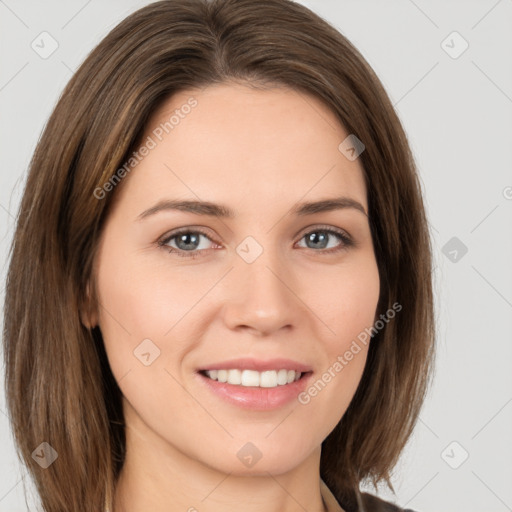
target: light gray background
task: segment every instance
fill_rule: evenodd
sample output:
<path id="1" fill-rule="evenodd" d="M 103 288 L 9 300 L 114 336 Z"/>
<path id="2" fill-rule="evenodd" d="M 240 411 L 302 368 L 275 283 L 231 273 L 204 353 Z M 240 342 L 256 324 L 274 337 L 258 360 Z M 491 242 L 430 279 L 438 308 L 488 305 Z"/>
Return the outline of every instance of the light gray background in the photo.
<path id="1" fill-rule="evenodd" d="M 403 0 L 386 1 L 305 0 L 301 2 L 335 25 L 356 45 L 378 74 L 391 97 L 408 134 L 423 180 L 436 260 L 436 291 L 438 326 L 438 360 L 436 378 L 412 439 L 394 473 L 395 496 L 382 490 L 380 496 L 421 512 L 512 512 L 512 345 L 511 341 L 512 313 L 512 0 L 451 1 Z M 70 1 L 0 0 L 0 255 L 2 263 L 2 300 L 8 248 L 29 160 L 39 136 L 62 89 L 89 51 L 127 14 L 151 2 L 140 0 L 74 0 Z M 0 434 L 2 453 L 0 468 L 0 511 L 18 512 L 28 510 L 23 494 L 22 469 L 18 464 L 11 438 L 3 393 L 0 399 Z M 60 45 L 52 55 L 44 60 L 30 46 L 46 30 Z M 451 32 L 457 31 L 470 47 L 455 59 L 464 42 Z M 461 243 L 468 248 L 464 255 Z"/>

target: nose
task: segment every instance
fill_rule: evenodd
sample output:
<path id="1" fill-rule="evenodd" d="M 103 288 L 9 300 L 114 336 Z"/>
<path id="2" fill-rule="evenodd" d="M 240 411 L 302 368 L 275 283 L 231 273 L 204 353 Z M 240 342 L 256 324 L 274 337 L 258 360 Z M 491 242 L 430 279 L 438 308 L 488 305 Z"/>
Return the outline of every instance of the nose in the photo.
<path id="1" fill-rule="evenodd" d="M 279 263 L 275 258 L 269 256 L 270 250 L 265 252 L 255 261 L 249 264 L 241 259 L 236 260 L 225 289 L 225 302 L 223 306 L 223 315 L 225 324 L 232 330 L 249 330 L 259 336 L 266 336 L 281 330 L 297 327 L 300 318 L 304 318 L 305 307 L 297 295 L 298 291 L 298 286 L 289 270 L 285 270 L 283 262 Z"/>

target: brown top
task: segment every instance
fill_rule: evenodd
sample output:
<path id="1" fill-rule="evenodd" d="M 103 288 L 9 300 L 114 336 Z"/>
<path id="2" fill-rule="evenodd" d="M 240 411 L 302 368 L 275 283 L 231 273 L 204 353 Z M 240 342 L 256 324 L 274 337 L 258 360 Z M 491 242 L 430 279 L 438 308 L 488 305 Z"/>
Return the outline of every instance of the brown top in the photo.
<path id="1" fill-rule="evenodd" d="M 339 504 L 338 502 L 324 481 L 321 478 L 321 495 L 328 512 L 415 512 L 410 509 L 403 509 L 397 505 L 390 503 L 370 494 L 357 491 L 354 497 L 354 504 Z"/>

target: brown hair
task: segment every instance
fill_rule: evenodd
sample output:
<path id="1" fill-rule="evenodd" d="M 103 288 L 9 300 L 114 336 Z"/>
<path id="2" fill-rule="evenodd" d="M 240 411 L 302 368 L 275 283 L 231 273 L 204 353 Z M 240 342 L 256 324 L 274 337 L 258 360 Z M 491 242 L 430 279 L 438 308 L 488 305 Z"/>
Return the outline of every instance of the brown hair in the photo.
<path id="1" fill-rule="evenodd" d="M 397 301 L 404 309 L 372 338 L 362 379 L 346 413 L 322 445 L 320 474 L 340 503 L 349 503 L 362 480 L 390 482 L 391 471 L 412 432 L 432 376 L 434 356 L 434 331 L 430 240 L 418 176 L 403 128 L 381 83 L 363 57 L 342 34 L 308 9 L 289 0 L 166 0 L 147 5 L 124 20 L 94 49 L 67 85 L 41 137 L 32 160 L 12 245 L 5 300 L 4 347 L 8 406 L 19 453 L 34 478 L 45 512 L 101 510 L 106 499 L 109 503 L 124 459 L 125 443 L 120 391 L 108 365 L 99 328 L 86 329 L 79 318 L 86 301 L 98 239 L 116 189 L 100 201 L 93 192 L 108 181 L 137 147 L 151 114 L 171 95 L 179 91 L 234 81 L 257 87 L 284 86 L 320 99 L 334 112 L 348 132 L 357 136 L 367 148 L 359 157 L 365 172 L 371 229 L 381 283 L 378 313 L 383 314 Z M 43 470 L 30 455 L 45 440 L 58 452 L 58 460 Z"/>

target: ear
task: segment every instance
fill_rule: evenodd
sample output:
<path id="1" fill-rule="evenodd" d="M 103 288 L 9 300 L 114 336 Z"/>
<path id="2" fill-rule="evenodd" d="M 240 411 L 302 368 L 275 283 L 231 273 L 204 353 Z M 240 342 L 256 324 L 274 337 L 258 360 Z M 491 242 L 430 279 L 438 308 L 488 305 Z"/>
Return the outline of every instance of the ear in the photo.
<path id="1" fill-rule="evenodd" d="M 85 298 L 83 301 L 79 311 L 81 323 L 88 329 L 91 329 L 97 326 L 99 322 L 97 308 L 97 303 L 92 293 L 91 289 L 90 280 L 86 286 Z"/>

